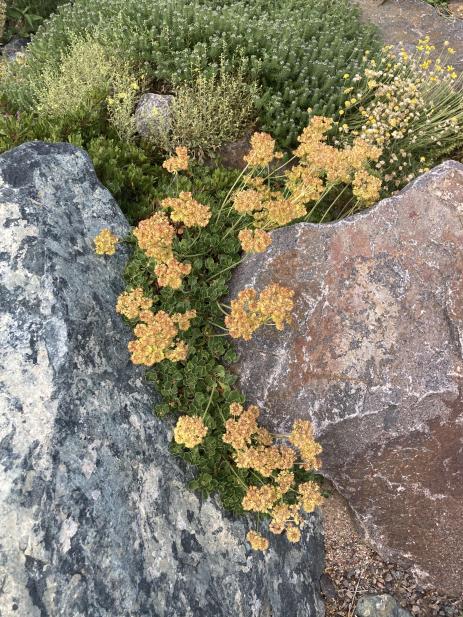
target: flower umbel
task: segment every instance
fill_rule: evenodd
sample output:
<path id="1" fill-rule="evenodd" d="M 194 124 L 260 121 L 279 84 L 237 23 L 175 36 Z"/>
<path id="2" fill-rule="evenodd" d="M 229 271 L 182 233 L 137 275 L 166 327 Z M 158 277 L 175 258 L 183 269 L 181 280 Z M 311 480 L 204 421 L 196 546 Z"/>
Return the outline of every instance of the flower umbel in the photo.
<path id="1" fill-rule="evenodd" d="M 275 151 L 275 140 L 268 133 L 260 132 L 255 132 L 251 138 L 251 149 L 248 154 L 243 157 L 246 163 L 251 166 L 267 166 L 276 158 L 282 158 L 282 154 Z"/>
<path id="2" fill-rule="evenodd" d="M 258 297 L 256 290 L 250 288 L 240 291 L 236 299 L 231 301 L 231 312 L 225 319 L 225 323 L 232 338 L 242 338 L 249 341 L 253 334 L 261 325 L 273 323 L 278 330 L 282 330 L 286 322 L 290 322 L 290 315 L 293 308 L 293 291 L 278 284 L 271 284 L 264 289 Z"/>
<path id="3" fill-rule="evenodd" d="M 165 213 L 158 212 L 149 218 L 140 222 L 133 232 L 141 249 L 145 252 L 147 256 L 162 262 L 166 262 L 173 258 L 172 247 L 173 240 L 176 234 L 174 227 L 171 225 Z"/>
<path id="4" fill-rule="evenodd" d="M 178 198 L 167 198 L 161 201 L 161 207 L 165 209 L 171 209 L 170 217 L 172 221 L 184 223 L 185 227 L 206 227 L 211 217 L 211 212 L 209 207 L 200 203 L 193 198 L 191 192 L 181 192 Z"/>
<path id="5" fill-rule="evenodd" d="M 257 532 L 251 530 L 248 532 L 246 537 L 253 550 L 266 551 L 269 547 L 269 541 Z"/>
<path id="6" fill-rule="evenodd" d="M 139 317 L 141 311 L 149 310 L 153 304 L 153 300 L 145 296 L 142 288 L 136 288 L 130 291 L 122 293 L 118 298 L 116 306 L 116 311 L 124 316 L 128 319 L 134 319 Z"/>
<path id="7" fill-rule="evenodd" d="M 174 439 L 177 444 L 184 445 L 185 447 L 190 449 L 202 443 L 208 432 L 208 428 L 206 427 L 202 418 L 198 416 L 194 416 L 182 415 L 178 420 L 174 430 Z"/>
<path id="8" fill-rule="evenodd" d="M 96 254 L 101 255 L 114 255 L 116 251 L 116 246 L 118 242 L 118 239 L 109 229 L 105 228 L 99 232 L 99 233 L 94 239 L 95 246 L 95 250 Z"/>
<path id="9" fill-rule="evenodd" d="M 163 166 L 168 172 L 173 173 L 177 173 L 180 171 L 184 171 L 188 170 L 189 160 L 188 151 L 186 147 L 181 146 L 175 148 L 176 155 L 168 159 L 163 162 Z"/>

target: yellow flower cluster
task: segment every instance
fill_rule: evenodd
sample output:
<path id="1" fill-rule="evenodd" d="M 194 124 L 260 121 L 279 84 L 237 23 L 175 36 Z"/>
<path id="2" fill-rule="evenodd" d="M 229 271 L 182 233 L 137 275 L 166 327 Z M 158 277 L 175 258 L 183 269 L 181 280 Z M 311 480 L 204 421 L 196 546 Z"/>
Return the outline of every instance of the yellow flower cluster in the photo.
<path id="1" fill-rule="evenodd" d="M 230 418 L 225 424 L 225 432 L 222 438 L 224 442 L 230 445 L 236 450 L 241 450 L 246 448 L 251 442 L 252 436 L 258 431 L 257 420 L 259 416 L 259 409 L 254 405 L 249 406 L 246 411 L 239 403 L 233 403 L 230 407 L 230 414 L 238 419 Z"/>
<path id="2" fill-rule="evenodd" d="M 190 449 L 202 443 L 208 432 L 208 428 L 206 427 L 202 418 L 198 416 L 190 416 L 184 415 L 179 417 L 174 430 L 174 439 L 177 444 L 184 445 L 185 447 Z"/>
<path id="3" fill-rule="evenodd" d="M 317 457 L 321 453 L 322 449 L 320 445 L 315 441 L 314 437 L 313 428 L 310 422 L 305 420 L 296 420 L 293 426 L 293 430 L 289 436 L 289 441 L 298 449 L 305 468 L 309 470 L 312 469 L 319 469 L 320 463 Z"/>
<path id="4" fill-rule="evenodd" d="M 180 171 L 184 171 L 188 170 L 189 163 L 189 159 L 188 152 L 186 147 L 181 146 L 175 148 L 176 155 L 167 159 L 163 162 L 163 166 L 168 172 L 173 173 L 177 173 Z"/>
<path id="5" fill-rule="evenodd" d="M 251 167 L 266 166 L 270 164 L 275 158 L 282 158 L 282 154 L 278 152 L 275 152 L 275 141 L 268 133 L 260 132 L 255 132 L 251 138 L 251 148 L 248 154 L 243 157 L 245 162 Z"/>
<path id="6" fill-rule="evenodd" d="M 323 498 L 320 492 L 318 485 L 312 482 L 299 483 L 298 490 L 299 499 L 298 501 L 301 507 L 305 512 L 310 513 L 314 511 L 316 507 L 320 506 L 323 502 Z"/>
<path id="7" fill-rule="evenodd" d="M 141 312 L 148 310 L 152 307 L 153 303 L 152 299 L 145 296 L 141 288 L 136 288 L 130 291 L 122 293 L 118 298 L 115 311 L 129 319 L 134 319 L 138 318 Z"/>
<path id="8" fill-rule="evenodd" d="M 172 258 L 155 266 L 154 272 L 157 277 L 157 281 L 160 287 L 163 287 L 167 286 L 173 289 L 179 289 L 182 284 L 182 278 L 191 273 L 191 264 L 187 262 L 183 264 L 174 258 Z"/>
<path id="9" fill-rule="evenodd" d="M 240 291 L 236 299 L 231 301 L 231 313 L 225 317 L 225 324 L 231 337 L 250 340 L 254 332 L 262 325 L 273 323 L 278 330 L 283 330 L 285 322 L 290 322 L 290 314 L 293 308 L 293 291 L 278 284 L 271 284 L 264 289 L 258 297 L 256 290 L 250 288 Z"/>
<path id="10" fill-rule="evenodd" d="M 161 201 L 161 207 L 165 209 L 171 209 L 170 217 L 172 221 L 182 223 L 187 227 L 206 227 L 211 217 L 211 212 L 209 207 L 200 203 L 193 198 L 191 192 L 181 192 L 178 198 L 167 198 Z"/>
<path id="11" fill-rule="evenodd" d="M 341 183 L 350 184 L 355 181 L 357 174 L 361 174 L 362 181 L 370 190 L 359 191 L 358 199 L 362 202 L 364 193 L 368 198 L 367 204 L 379 198 L 381 180 L 368 172 L 366 168 L 369 162 L 377 162 L 381 155 L 381 150 L 377 145 L 368 143 L 365 139 L 356 138 L 352 145 L 347 145 L 342 148 L 337 148 L 326 143 L 326 134 L 332 127 L 332 119 L 314 116 L 299 138 L 300 145 L 294 152 L 300 159 L 300 164 L 287 173 L 290 188 L 295 193 L 299 190 L 302 197 L 305 193 L 312 198 L 317 198 L 323 192 L 324 186 L 314 180 L 324 174 L 329 185 L 335 185 Z M 373 187 L 378 187 L 375 193 Z"/>
<path id="12" fill-rule="evenodd" d="M 266 551 L 269 547 L 269 541 L 260 534 L 252 530 L 248 532 L 246 537 L 252 549 L 255 550 Z"/>
<path id="13" fill-rule="evenodd" d="M 255 176 L 251 173 L 244 176 L 242 185 L 232 196 L 233 207 L 239 214 L 252 216 L 254 228 L 264 231 L 274 229 L 307 216 L 307 205 L 312 202 L 316 204 L 337 185 L 356 183 L 356 197 L 361 204 L 367 205 L 379 198 L 381 186 L 380 179 L 368 171 L 370 164 L 378 161 L 381 155 L 381 150 L 377 145 L 357 136 L 352 143 L 339 147 L 339 142 L 334 145 L 327 144 L 327 134 L 333 127 L 333 119 L 321 116 L 314 116 L 298 138 L 299 144 L 294 153 L 299 162 L 284 172 L 285 188 L 279 191 L 272 190 L 266 178 Z M 259 159 L 257 152 L 273 152 L 274 144 L 260 134 L 256 134 L 254 145 L 249 157 L 254 163 L 262 162 L 264 155 Z M 267 236 L 259 236 L 259 246 L 249 230 L 245 230 L 240 237 L 244 251 L 257 252 L 266 244 L 260 242 L 260 238 L 267 240 Z"/>
<path id="14" fill-rule="evenodd" d="M 364 205 L 369 205 L 377 201 L 379 197 L 382 184 L 381 180 L 377 177 L 370 174 L 364 170 L 360 170 L 355 173 L 354 178 L 352 183 L 353 193 Z"/>
<path id="15" fill-rule="evenodd" d="M 261 513 L 269 513 L 279 497 L 277 489 L 269 484 L 265 484 L 260 487 L 254 486 L 249 486 L 245 495 L 242 501 L 243 510 Z"/>
<path id="16" fill-rule="evenodd" d="M 271 245 L 271 236 L 265 231 L 261 229 L 244 229 L 239 232 L 238 237 L 240 241 L 243 251 L 250 253 L 257 253 L 265 251 Z"/>
<path id="17" fill-rule="evenodd" d="M 187 359 L 188 346 L 177 338 L 179 331 L 188 329 L 190 320 L 196 316 L 195 310 L 182 314 L 169 315 L 164 311 L 154 312 L 146 310 L 139 313 L 140 322 L 134 327 L 135 340 L 129 342 L 128 346 L 133 363 L 151 366 L 164 360 L 179 361 Z"/>
<path id="18" fill-rule="evenodd" d="M 96 254 L 101 255 L 114 255 L 116 251 L 116 246 L 118 242 L 118 239 L 109 229 L 105 228 L 99 232 L 99 233 L 94 239 L 95 246 L 95 250 Z"/>

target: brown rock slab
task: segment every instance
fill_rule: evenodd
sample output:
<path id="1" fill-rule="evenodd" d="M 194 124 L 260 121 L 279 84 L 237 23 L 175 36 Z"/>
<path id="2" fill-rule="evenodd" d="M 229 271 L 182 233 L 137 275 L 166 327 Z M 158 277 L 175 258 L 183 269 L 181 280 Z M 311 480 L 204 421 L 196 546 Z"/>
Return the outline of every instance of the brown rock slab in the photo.
<path id="1" fill-rule="evenodd" d="M 385 0 L 381 5 L 375 0 L 351 0 L 360 7 L 363 20 L 374 24 L 379 28 L 381 36 L 385 43 L 397 46 L 400 42 L 410 49 L 415 46 L 419 38 L 429 35 L 432 43 L 438 50 L 442 48 L 444 41 L 449 41 L 450 46 L 454 48 L 456 53 L 452 58 L 452 63 L 459 71 L 463 71 L 463 21 L 456 16 L 450 15 L 421 0 Z"/>
<path id="2" fill-rule="evenodd" d="M 236 269 L 230 296 L 249 285 L 259 289 L 274 281 L 296 290 L 293 325 L 281 333 L 270 327 L 259 330 L 251 342 L 238 344 L 240 384 L 248 398 L 261 406 L 264 423 L 279 431 L 287 431 L 295 418 L 311 419 L 324 449 L 323 470 L 350 504 L 367 538 L 383 557 L 411 566 L 420 578 L 451 594 L 460 594 L 463 577 L 463 379 L 463 165 L 449 160 L 413 182 L 397 195 L 354 217 L 326 225 L 300 224 L 274 231 L 272 245 L 265 253 L 249 257 Z"/>

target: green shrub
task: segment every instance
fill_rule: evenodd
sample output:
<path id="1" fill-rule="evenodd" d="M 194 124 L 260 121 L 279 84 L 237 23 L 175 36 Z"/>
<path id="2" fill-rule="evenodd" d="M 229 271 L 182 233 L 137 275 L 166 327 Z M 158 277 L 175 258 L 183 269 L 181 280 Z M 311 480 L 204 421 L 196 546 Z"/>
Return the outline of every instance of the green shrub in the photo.
<path id="1" fill-rule="evenodd" d="M 160 84 L 187 82 L 192 79 L 194 69 L 216 72 L 223 56 L 227 73 L 239 69 L 243 57 L 247 59 L 246 78 L 257 82 L 262 89 L 257 104 L 261 128 L 274 134 L 282 145 L 294 144 L 297 135 L 307 121 L 307 108 L 312 107 L 317 114 L 332 115 L 346 98 L 342 90 L 342 74 L 347 71 L 354 74 L 366 49 L 376 45 L 372 30 L 360 24 L 357 11 L 348 0 L 228 0 L 219 4 L 214 0 L 76 0 L 73 5 L 64 6 L 45 26 L 40 28 L 31 45 L 26 63 L 14 67 L 9 81 L 3 81 L 3 94 L 14 109 L 31 109 L 35 103 L 34 94 L 44 71 L 56 71 L 60 64 L 62 53 L 72 43 L 72 36 L 87 36 L 102 44 L 109 55 L 138 67 L 146 74 L 152 88 L 158 88 Z"/>
<path id="2" fill-rule="evenodd" d="M 107 98 L 110 92 L 112 76 L 115 69 L 114 64 L 108 57 L 102 45 L 87 38 L 74 38 L 70 47 L 61 56 L 59 67 L 46 66 L 42 72 L 40 81 L 36 85 L 34 95 L 36 102 L 36 110 L 39 116 L 70 126 L 92 123 L 99 114 L 101 105 Z"/>
<path id="3" fill-rule="evenodd" d="M 212 151 L 224 144 L 229 143 L 241 137 L 245 131 L 256 117 L 254 105 L 258 90 L 255 83 L 250 84 L 245 80 L 243 66 L 237 73 L 227 73 L 222 63 L 217 75 L 208 75 L 199 71 L 192 81 L 181 83 L 175 91 L 175 98 L 172 105 L 172 134 L 168 141 L 170 149 L 179 146 L 185 146 L 189 149 L 200 153 Z"/>

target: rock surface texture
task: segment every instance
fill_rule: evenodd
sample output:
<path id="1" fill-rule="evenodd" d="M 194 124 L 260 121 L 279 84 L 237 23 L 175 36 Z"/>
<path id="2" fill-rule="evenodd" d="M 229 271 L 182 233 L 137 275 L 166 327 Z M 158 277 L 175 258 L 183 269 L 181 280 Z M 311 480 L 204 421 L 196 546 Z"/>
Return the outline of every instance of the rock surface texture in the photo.
<path id="1" fill-rule="evenodd" d="M 135 125 L 138 133 L 145 139 L 155 139 L 160 136 L 165 136 L 171 127 L 171 106 L 174 99 L 173 95 L 166 95 L 150 93 L 146 93 L 140 98 L 135 111 Z"/>
<path id="2" fill-rule="evenodd" d="M 419 39 L 429 35 L 431 44 L 435 45 L 439 54 L 446 40 L 456 52 L 448 61 L 459 71 L 463 71 L 463 20 L 455 16 L 451 16 L 436 8 L 424 0 L 386 0 L 382 3 L 372 0 L 351 0 L 359 6 L 363 18 L 366 22 L 375 24 L 379 29 L 381 36 L 385 43 L 397 46 L 402 44 L 411 51 L 415 48 Z"/>
<path id="3" fill-rule="evenodd" d="M 273 242 L 267 252 L 247 258 L 236 270 L 232 284 L 231 298 L 248 285 L 260 289 L 274 281 L 296 290 L 293 324 L 282 333 L 270 328 L 259 330 L 251 342 L 239 344 L 240 360 L 237 367 L 244 393 L 262 408 L 262 418 L 279 432 L 285 432 L 296 418 L 311 419 L 324 449 L 323 470 L 349 502 L 369 539 L 383 556 L 413 566 L 423 581 L 432 583 L 448 593 L 460 594 L 463 577 L 463 438 L 463 165 L 447 161 L 408 186 L 398 195 L 380 202 L 377 206 L 352 218 L 326 225 L 300 224 L 273 232 Z"/>
<path id="4" fill-rule="evenodd" d="M 317 584 L 323 567 L 322 539 L 319 517 L 312 517 L 304 543 L 296 547 L 277 539 L 265 555 L 250 552 L 244 540 L 247 520 L 230 520 L 214 500 L 200 500 L 185 487 L 189 475 L 168 452 L 169 430 L 152 415 L 153 394 L 143 380 L 143 373 L 131 365 L 126 347 L 131 334 L 114 312 L 115 299 L 122 288 L 123 251 L 114 257 L 96 257 L 92 238 L 105 226 L 123 237 L 129 227 L 110 194 L 98 182 L 87 154 L 69 145 L 33 142 L 0 156 L 0 276 L 0 616 L 7 617 L 312 617 L 324 615 Z"/>

